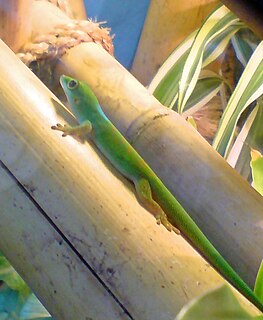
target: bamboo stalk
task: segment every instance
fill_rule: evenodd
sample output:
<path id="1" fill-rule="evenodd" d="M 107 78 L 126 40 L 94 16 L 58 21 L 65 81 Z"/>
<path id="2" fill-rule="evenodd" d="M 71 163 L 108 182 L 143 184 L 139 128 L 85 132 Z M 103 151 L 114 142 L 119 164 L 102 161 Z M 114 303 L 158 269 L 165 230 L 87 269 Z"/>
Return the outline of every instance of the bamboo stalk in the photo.
<path id="1" fill-rule="evenodd" d="M 164 227 L 157 226 L 153 217 L 139 205 L 129 184 L 96 151 L 90 144 L 82 144 L 71 138 L 63 139 L 60 134 L 51 130 L 50 126 L 63 118 L 74 124 L 74 120 L 52 94 L 46 88 L 15 56 L 4 44 L 0 41 L 0 90 L 0 158 L 2 163 L 1 170 L 1 200 L 5 200 L 4 210 L 0 210 L 0 248 L 14 266 L 24 277 L 50 312 L 57 319 L 85 319 L 89 318 L 104 319 L 126 319 L 125 309 L 133 319 L 172 320 L 185 303 L 199 294 L 224 282 L 215 271 L 180 237 L 166 231 Z M 256 310 L 242 299 L 243 303 L 253 314 L 257 314 Z M 94 282 L 94 273 L 97 274 L 98 283 Z M 104 292 L 102 282 L 106 287 Z"/>
<path id="2" fill-rule="evenodd" d="M 207 236 L 223 255 L 238 272 L 252 287 L 263 255 L 263 227 L 262 222 L 263 198 L 233 169 L 212 148 L 190 125 L 176 113 L 164 107 L 127 71 L 115 60 L 101 48 L 91 43 L 85 43 L 69 50 L 61 59 L 57 70 L 58 74 L 64 73 L 85 81 L 89 83 L 102 104 L 107 115 L 118 128 L 129 140 L 202 229 Z"/>
<path id="3" fill-rule="evenodd" d="M 73 14 L 74 19 L 86 19 L 87 17 L 86 12 L 85 5 L 83 0 L 68 0 L 71 10 Z"/>
<path id="4" fill-rule="evenodd" d="M 56 112 L 68 121 L 74 123 L 74 119 L 61 105 L 56 98 L 16 57 L 4 44 L 0 42 L 1 89 L 0 100 L 0 201 L 1 205 L 0 218 L 0 232 L 1 236 L 0 249 L 14 266 L 21 274 L 50 312 L 57 319 L 87 319 L 87 317 L 99 319 L 128 319 L 123 309 L 105 287 L 96 278 L 87 263 L 69 241 L 69 233 L 77 239 L 81 239 L 81 234 L 85 228 L 82 224 L 78 224 L 78 218 L 74 219 L 74 212 L 80 211 L 78 205 L 65 203 L 63 200 L 68 194 L 72 185 L 69 178 L 68 183 L 69 188 L 65 189 L 67 182 L 59 177 L 63 174 L 62 155 L 52 153 L 55 148 L 63 153 L 63 146 L 60 146 L 60 140 L 50 128 L 51 123 L 57 120 Z M 62 224 L 70 224 L 65 228 L 69 231 L 63 233 L 55 222 L 59 218 Z M 71 211 L 72 218 L 67 217 L 67 210 Z M 76 226 L 70 231 L 70 225 Z M 73 220 L 66 223 L 66 219 Z M 51 135 L 55 140 L 49 139 Z M 39 201 L 38 196 L 43 200 Z"/>
<path id="5" fill-rule="evenodd" d="M 0 162 L 0 193 L 1 211 L 0 216 L 1 250 L 12 263 L 20 274 L 36 293 L 42 302 L 56 319 L 87 319 L 88 314 L 90 318 L 99 319 L 130 319 L 116 302 L 103 285 L 101 285 L 76 253 L 71 247 L 65 237 L 59 233 L 45 216 L 42 211 L 19 184 L 10 171 Z M 29 155 L 30 164 L 36 164 Z M 1 120 L 0 126 L 1 132 L 4 128 Z M 20 155 L 26 156 L 21 149 Z M 11 132 L 7 128 L 6 135 Z"/>
<path id="6" fill-rule="evenodd" d="M 33 25 L 31 38 L 33 39 L 38 36 L 48 35 L 48 33 L 54 29 L 56 25 L 65 23 L 69 23 L 71 20 L 66 14 L 53 4 L 43 0 L 38 1 L 34 0 L 32 6 L 32 25 Z M 45 17 L 45 19 L 42 18 Z"/>
<path id="7" fill-rule="evenodd" d="M 185 1 L 163 0 L 151 0 L 146 19 L 131 71 L 131 72 L 139 81 L 145 85 L 148 85 L 160 66 L 178 44 L 193 31 L 198 28 L 206 17 L 219 2 L 218 0 L 191 0 Z"/>
<path id="8" fill-rule="evenodd" d="M 28 40 L 32 32 L 31 7 L 33 3 L 33 0 L 0 0 L 0 22 L 1 20 L 0 29 L 0 38 L 14 51 L 19 50 Z"/>
<path id="9" fill-rule="evenodd" d="M 57 69 L 57 77 L 62 73 L 69 74 L 86 81 L 90 84 L 103 106 L 107 114 L 119 129 L 134 145 L 141 154 L 202 229 L 223 255 L 245 280 L 253 287 L 255 279 L 263 254 L 263 227 L 262 222 L 263 200 L 261 196 L 242 179 L 202 138 L 197 132 L 175 113 L 167 110 L 150 95 L 147 90 L 126 71 L 117 61 L 96 45 L 91 43 L 84 43 L 70 50 L 63 56 Z M 34 18 L 44 11 L 49 23 L 40 19 L 34 19 L 34 30 L 44 30 L 48 32 L 52 26 L 63 22 L 63 16 L 53 14 L 45 1 L 37 1 L 38 6 L 34 7 Z M 68 23 L 67 17 L 64 23 Z"/>

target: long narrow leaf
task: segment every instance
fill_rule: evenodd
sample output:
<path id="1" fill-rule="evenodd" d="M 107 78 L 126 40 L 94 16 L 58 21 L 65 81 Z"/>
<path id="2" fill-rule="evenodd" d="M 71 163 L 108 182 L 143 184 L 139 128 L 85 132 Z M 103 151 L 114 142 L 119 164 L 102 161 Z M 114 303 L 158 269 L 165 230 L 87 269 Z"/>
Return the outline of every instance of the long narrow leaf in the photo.
<path id="1" fill-rule="evenodd" d="M 214 72 L 207 70 L 202 70 L 200 74 L 199 79 L 184 109 L 183 116 L 190 116 L 199 110 L 211 100 L 219 91 L 223 83 L 227 84 L 224 79 L 224 78 Z"/>
<path id="2" fill-rule="evenodd" d="M 180 114 L 183 111 L 184 107 L 192 92 L 196 84 L 202 65 L 203 58 L 206 45 L 214 39 L 224 31 L 229 31 L 231 36 L 238 30 L 240 26 L 238 18 L 231 13 L 231 11 L 224 6 L 221 6 L 209 16 L 197 34 L 186 61 L 181 78 L 179 86 L 178 103 L 178 110 Z M 221 44 L 224 50 L 226 45 L 229 40 L 225 35 Z M 218 56 L 220 49 L 218 44 L 214 49 L 215 56 Z"/>
<path id="3" fill-rule="evenodd" d="M 263 155 L 259 152 L 258 151 L 253 149 L 251 152 L 251 159 L 252 157 L 251 164 L 252 172 L 253 184 L 254 188 L 263 196 Z M 262 284 L 262 300 L 263 298 L 263 282 Z M 261 275 L 261 280 L 263 280 L 263 274 Z M 263 273 L 263 270 L 261 272 Z"/>
<path id="4" fill-rule="evenodd" d="M 246 120 L 231 149 L 229 153 L 227 159 L 227 161 L 234 169 L 242 155 L 242 151 L 246 149 L 245 156 L 243 153 L 243 161 L 245 161 L 244 157 L 250 161 L 250 148 L 249 143 L 251 143 L 251 139 L 249 139 L 249 134 L 254 123 L 259 110 L 259 106 L 257 105 L 250 114 Z M 245 167 L 248 168 L 247 163 L 246 163 Z M 239 166 L 240 168 L 240 163 Z"/>
<path id="5" fill-rule="evenodd" d="M 220 32 L 209 40 L 206 44 L 204 48 L 203 59 L 202 64 L 202 68 L 208 65 L 217 59 L 225 50 L 228 45 L 229 42 L 239 29 L 245 25 L 239 21 L 237 21 L 236 17 L 232 14 L 232 19 L 230 24 L 229 22 L 226 28 L 222 28 Z"/>
<path id="6" fill-rule="evenodd" d="M 258 273 L 256 279 L 254 290 L 255 294 L 262 303 L 263 303 L 263 260 L 262 260 Z"/>
<path id="7" fill-rule="evenodd" d="M 219 129 L 213 143 L 214 148 L 223 156 L 227 154 L 228 150 L 233 138 L 237 122 L 240 116 L 247 106 L 263 94 L 263 40 L 258 46 L 248 63 L 238 83 L 236 88 L 231 97 L 220 122 Z"/>
<path id="8" fill-rule="evenodd" d="M 256 319 L 246 312 L 241 306 L 229 287 L 225 285 L 214 290 L 209 292 L 198 298 L 193 300 L 180 311 L 175 320 L 201 320 L 205 319 L 210 320 L 249 320 Z M 263 318 L 256 318 L 262 320 Z"/>
<path id="9" fill-rule="evenodd" d="M 179 82 L 183 67 L 197 31 L 195 31 L 189 36 L 180 44 L 176 48 L 163 64 L 150 84 L 148 88 L 149 92 L 151 93 L 164 105 L 171 108 L 173 107 L 177 99 L 178 90 Z"/>
<path id="10" fill-rule="evenodd" d="M 230 150 L 229 154 L 227 158 L 227 162 L 233 167 L 246 179 L 251 183 L 251 169 L 250 165 L 251 157 L 251 149 L 255 149 L 263 153 L 263 144 L 262 146 L 263 138 L 263 129 L 262 125 L 263 121 L 263 99 L 258 99 L 257 105 L 255 107 L 251 112 L 244 123 L 241 130 L 236 139 L 233 145 Z"/>
<path id="11" fill-rule="evenodd" d="M 201 35 L 206 39 L 201 43 L 197 33 L 200 34 L 200 30 L 194 32 L 179 45 L 177 47 L 164 63 L 161 67 L 152 81 L 148 89 L 161 103 L 171 108 L 175 108 L 178 99 L 179 85 L 180 83 L 181 93 L 182 95 L 183 83 L 181 77 L 184 72 L 184 76 L 191 65 L 198 60 L 189 57 L 190 50 L 194 56 L 198 54 L 199 68 L 195 75 L 197 78 L 191 78 L 193 75 L 188 75 L 191 83 L 191 89 L 188 88 L 188 85 L 185 81 L 185 86 L 189 89 L 186 93 L 190 96 L 184 101 L 184 106 L 180 105 L 180 109 L 176 110 L 181 113 L 184 111 L 184 107 L 188 99 L 191 95 L 194 89 L 200 71 L 201 66 L 204 67 L 213 61 L 223 52 L 231 37 L 239 30 L 242 25 L 237 18 L 226 7 L 222 6 L 213 11 L 202 27 Z M 199 59 L 202 55 L 203 59 Z M 196 67 L 194 65 L 191 70 Z M 195 39 L 195 46 L 193 43 Z"/>
<path id="12" fill-rule="evenodd" d="M 235 35 L 231 38 L 231 42 L 235 51 L 237 57 L 243 66 L 245 68 L 251 56 L 255 50 L 257 48 L 252 48 L 250 44 L 239 36 L 237 35 Z"/>

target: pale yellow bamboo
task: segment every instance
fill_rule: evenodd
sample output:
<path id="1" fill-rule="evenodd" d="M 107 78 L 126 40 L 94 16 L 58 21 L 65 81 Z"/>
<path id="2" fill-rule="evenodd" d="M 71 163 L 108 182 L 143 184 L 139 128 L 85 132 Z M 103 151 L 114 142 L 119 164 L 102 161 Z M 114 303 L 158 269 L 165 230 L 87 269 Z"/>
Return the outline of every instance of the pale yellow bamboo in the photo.
<path id="1" fill-rule="evenodd" d="M 85 5 L 83 0 L 68 0 L 69 6 L 70 4 L 71 11 L 73 15 L 74 19 L 86 19 L 87 17 L 86 12 Z"/>
<path id="2" fill-rule="evenodd" d="M 55 28 L 54 27 L 60 24 L 67 23 L 71 21 L 71 20 L 66 14 L 66 13 L 61 10 L 53 4 L 48 2 L 44 0 L 37 0 L 39 1 L 34 0 L 32 6 L 32 22 L 33 26 L 32 33 L 32 39 L 33 39 L 37 36 L 41 35 L 42 36 L 46 35 L 51 31 Z M 45 17 L 45 19 L 42 18 Z"/>
<path id="3" fill-rule="evenodd" d="M 180 202 L 219 250 L 252 287 L 263 255 L 263 214 L 263 198 L 233 169 L 212 148 L 187 122 L 176 113 L 164 107 L 124 68 L 100 47 L 91 43 L 80 45 L 70 50 L 62 57 L 58 70 L 58 74 L 65 73 L 86 81 L 89 83 L 102 104 L 106 113 L 113 122 L 130 141 Z"/>
<path id="4" fill-rule="evenodd" d="M 141 154 L 157 173 L 164 182 L 224 256 L 249 283 L 253 287 L 259 265 L 263 255 L 263 225 L 262 221 L 263 203 L 262 197 L 258 194 L 231 168 L 227 164 L 184 120 L 175 113 L 163 108 L 147 91 L 141 84 L 137 81 L 115 60 L 104 51 L 94 44 L 83 44 L 72 49 L 62 59 L 57 74 L 68 73 L 85 80 L 90 84 L 103 105 L 106 112 L 116 125 L 134 144 Z M 34 8 L 34 30 L 44 30 L 48 32 L 52 26 L 63 22 L 68 23 L 69 19 L 58 13 L 54 14 L 46 1 L 36 1 Z M 159 117 L 159 112 L 172 115 Z M 45 21 L 39 17 L 45 12 Z"/>
<path id="5" fill-rule="evenodd" d="M 123 314 L 123 310 L 105 288 L 100 284 L 80 258 L 71 248 L 65 239 L 54 227 L 43 213 L 21 187 L 8 169 L 2 166 L 0 161 L 0 197 L 1 209 L 0 216 L 1 220 L 0 225 L 0 249 L 11 262 L 19 273 L 27 282 L 35 292 L 39 298 L 56 319 L 70 320 L 75 319 L 87 319 L 87 317 L 97 319 L 128 320 L 129 318 Z M 26 156 L 27 149 L 17 150 L 22 145 L 17 144 L 13 150 L 23 157 L 22 163 L 26 166 L 37 164 L 30 155 Z M 4 128 L 2 120 L 0 117 L 0 133 L 3 139 L 3 130 L 8 142 L 15 137 L 14 132 Z M 32 181 L 29 187 L 31 191 L 39 186 Z M 1 148 L 4 140 L 0 138 Z M 27 156 L 28 164 L 24 163 Z M 26 169 L 22 173 L 29 173 Z"/>
<path id="6" fill-rule="evenodd" d="M 90 318 L 101 319 L 128 319 L 125 315 L 121 316 L 123 309 L 115 300 L 108 291 L 94 276 L 87 264 L 87 260 L 81 259 L 68 240 L 71 236 L 81 240 L 81 235 L 85 230 L 85 224 L 78 223 L 78 218 L 74 218 L 74 214 L 82 210 L 85 218 L 84 209 L 79 209 L 79 205 L 74 204 L 70 205 L 62 199 L 74 197 L 70 190 L 74 183 L 74 179 L 66 181 L 60 178 L 63 173 L 63 156 L 53 153 L 54 148 L 63 153 L 63 149 L 58 138 L 50 128 L 50 125 L 58 120 L 60 114 L 70 122 L 75 120 L 63 108 L 55 97 L 16 57 L 4 44 L 0 41 L 0 65 L 1 73 L 0 88 L 0 201 L 1 205 L 0 216 L 0 250 L 21 274 L 50 312 L 57 319 L 85 319 Z M 59 231 L 56 220 L 60 220 L 60 226 L 65 223 L 65 230 Z M 95 244 L 89 246 L 95 248 L 100 244 Z M 66 218 L 70 210 L 71 217 Z M 72 225 L 76 226 L 70 231 Z M 54 225 L 49 218 L 53 219 Z M 56 140 L 48 139 L 52 137 Z M 72 141 L 67 142 L 72 145 Z"/>
<path id="7" fill-rule="evenodd" d="M 48 1 L 60 9 L 70 17 L 70 18 L 75 19 L 85 19 L 87 18 L 86 14 L 85 5 L 83 0 L 40 0 L 43 1 Z"/>
<path id="8" fill-rule="evenodd" d="M 90 144 L 82 144 L 71 138 L 62 138 L 60 134 L 51 130 L 50 126 L 58 121 L 63 122 L 62 117 L 69 123 L 75 123 L 57 100 L 44 86 L 15 56 L 4 44 L 0 41 L 0 109 L 0 158 L 5 170 L 1 171 L 1 200 L 5 200 L 4 210 L 0 210 L 0 249 L 23 275 L 51 313 L 58 319 L 126 319 L 123 308 L 127 310 L 134 319 L 150 320 L 172 320 L 187 301 L 224 281 L 207 264 L 181 237 L 169 232 L 163 227 L 157 226 L 154 218 L 138 203 L 130 186 Z M 103 286 L 95 281 L 87 264 L 91 267 L 108 289 L 103 291 Z M 250 313 L 256 314 L 255 309 L 250 307 Z M 110 298 L 108 288 L 116 299 Z M 14 181 L 19 184 L 19 188 L 14 186 Z"/>
<path id="9" fill-rule="evenodd" d="M 18 50 L 27 42 L 30 37 L 32 31 L 31 8 L 34 0 L 0 0 L 0 38 L 14 51 Z"/>
<path id="10" fill-rule="evenodd" d="M 131 71 L 140 82 L 147 86 L 156 73 L 160 66 L 178 44 L 193 31 L 198 28 L 206 17 L 219 2 L 218 0 L 190 0 L 186 1 L 174 0 L 151 0 L 143 30 Z"/>

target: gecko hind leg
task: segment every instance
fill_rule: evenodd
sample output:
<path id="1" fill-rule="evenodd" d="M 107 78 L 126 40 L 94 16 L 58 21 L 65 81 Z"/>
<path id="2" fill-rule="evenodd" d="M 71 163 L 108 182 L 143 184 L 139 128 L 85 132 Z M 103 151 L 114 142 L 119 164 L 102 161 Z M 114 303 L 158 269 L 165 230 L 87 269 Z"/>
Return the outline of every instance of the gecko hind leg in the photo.
<path id="1" fill-rule="evenodd" d="M 180 231 L 176 228 L 169 222 L 165 213 L 158 203 L 152 198 L 152 193 L 150 184 L 148 180 L 144 178 L 141 178 L 134 182 L 136 191 L 138 196 L 139 200 L 145 208 L 151 212 L 155 217 L 157 222 L 157 224 L 163 224 L 165 228 L 169 231 L 173 231 L 177 234 L 180 234 Z"/>
<path id="2" fill-rule="evenodd" d="M 62 136 L 64 137 L 68 135 L 80 137 L 80 138 L 88 134 L 92 131 L 92 126 L 91 122 L 87 120 L 80 125 L 75 126 L 73 127 L 66 124 L 66 125 L 57 124 L 51 127 L 51 129 L 63 132 Z"/>

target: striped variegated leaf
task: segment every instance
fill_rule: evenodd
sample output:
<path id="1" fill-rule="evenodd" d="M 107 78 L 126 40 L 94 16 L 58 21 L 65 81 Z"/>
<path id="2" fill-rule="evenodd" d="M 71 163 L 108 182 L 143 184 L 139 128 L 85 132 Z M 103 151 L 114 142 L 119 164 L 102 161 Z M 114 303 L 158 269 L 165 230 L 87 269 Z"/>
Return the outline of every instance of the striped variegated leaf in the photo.
<path id="1" fill-rule="evenodd" d="M 257 275 L 255 284 L 254 291 L 259 300 L 263 303 L 263 259 L 262 261 Z"/>
<path id="2" fill-rule="evenodd" d="M 179 84 L 178 103 L 178 112 L 182 113 L 186 104 L 192 93 L 196 84 L 201 68 L 210 63 L 220 55 L 225 49 L 231 37 L 240 29 L 241 25 L 237 17 L 228 9 L 224 6 L 221 6 L 210 15 L 199 30 L 194 41 L 186 60 Z"/>
<path id="3" fill-rule="evenodd" d="M 186 93 L 189 97 L 184 100 L 184 105 L 180 104 L 179 112 L 182 113 L 187 105 L 187 101 L 190 97 L 195 87 L 201 68 L 207 65 L 213 61 L 223 52 L 231 37 L 239 30 L 242 25 L 237 18 L 226 7 L 222 6 L 213 11 L 199 31 L 195 31 L 178 46 L 163 64 L 149 86 L 149 90 L 160 102 L 168 107 L 176 109 L 177 99 L 178 101 L 179 83 L 181 99 Z M 211 98 L 211 90 L 207 89 L 208 97 L 203 96 L 200 100 L 207 101 Z M 187 108 L 191 105 L 196 98 L 196 95 L 193 96 Z M 199 88 L 203 87 L 206 81 L 202 80 Z M 193 75 L 193 70 L 197 67 L 197 72 Z M 184 80 L 180 79 L 184 74 Z M 201 42 L 201 36 L 203 39 Z"/>
<path id="4" fill-rule="evenodd" d="M 255 189 L 263 196 L 263 155 L 258 151 L 254 149 L 252 149 L 251 152 L 251 163 L 250 163 L 252 170 L 252 176 L 253 180 L 252 184 Z M 262 300 L 263 298 L 263 290 L 262 292 Z M 262 285 L 262 291 L 263 289 L 263 283 Z"/>
<path id="5" fill-rule="evenodd" d="M 222 84 L 224 83 L 229 86 L 223 77 L 212 71 L 208 70 L 202 70 L 199 76 L 199 79 L 184 109 L 183 116 L 187 116 L 187 117 L 192 115 L 199 110 L 205 105 L 218 93 L 221 88 Z"/>
<path id="6" fill-rule="evenodd" d="M 250 159 L 251 159 L 250 154 L 250 148 L 252 137 L 253 136 L 252 132 L 254 132 L 253 127 L 256 122 L 256 118 L 259 113 L 259 106 L 257 105 L 250 114 L 247 118 L 231 149 L 227 158 L 227 162 L 241 174 L 245 179 L 249 179 L 251 173 L 249 165 Z"/>
<path id="7" fill-rule="evenodd" d="M 173 52 L 163 64 L 150 84 L 148 88 L 149 92 L 153 94 L 162 104 L 170 108 L 173 108 L 176 102 L 178 94 L 178 87 L 184 64 L 186 60 L 195 36 L 197 32 L 196 30 L 181 43 L 177 47 Z"/>
<path id="8" fill-rule="evenodd" d="M 251 156 L 251 148 L 258 150 L 263 153 L 263 144 L 262 146 L 263 138 L 263 132 L 262 128 L 263 118 L 263 99 L 258 99 L 260 100 L 245 121 L 233 145 L 230 150 L 229 154 L 227 158 L 227 162 L 233 167 L 246 179 L 251 182 L 251 170 L 250 166 Z"/>
<path id="9" fill-rule="evenodd" d="M 231 39 L 231 42 L 233 47 L 235 51 L 235 53 L 238 59 L 243 66 L 245 68 L 250 58 L 254 51 L 255 51 L 256 47 L 255 47 L 247 41 L 239 36 L 238 35 L 234 35 Z"/>
<path id="10" fill-rule="evenodd" d="M 233 139 L 238 119 L 247 106 L 258 98 L 263 94 L 263 40 L 257 48 L 251 57 L 233 93 L 223 114 L 220 122 L 218 131 L 215 137 L 213 144 L 214 148 L 223 156 L 226 156 Z"/>

